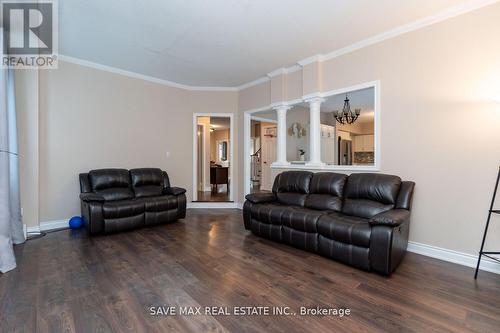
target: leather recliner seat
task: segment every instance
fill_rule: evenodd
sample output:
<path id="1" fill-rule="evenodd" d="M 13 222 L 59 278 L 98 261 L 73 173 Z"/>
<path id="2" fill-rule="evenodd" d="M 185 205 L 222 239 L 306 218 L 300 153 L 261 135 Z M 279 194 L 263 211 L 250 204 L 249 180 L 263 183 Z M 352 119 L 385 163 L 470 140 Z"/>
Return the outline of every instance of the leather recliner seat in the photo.
<path id="1" fill-rule="evenodd" d="M 134 169 L 129 171 L 124 169 L 105 169 L 93 170 L 88 173 L 79 174 L 81 192 L 80 196 L 82 214 L 86 227 L 91 234 L 105 234 L 176 221 L 177 219 L 184 218 L 186 213 L 186 190 L 178 187 L 171 187 L 167 173 L 159 169 L 148 168 Z"/>
<path id="2" fill-rule="evenodd" d="M 247 195 L 243 210 L 245 228 L 260 236 L 323 255 L 358 268 L 386 275 L 391 274 L 400 263 L 406 251 L 409 230 L 410 212 L 414 183 L 401 180 L 398 176 L 364 173 L 347 175 L 327 172 L 313 173 L 305 171 L 287 171 L 278 175 L 274 181 L 272 193 L 259 193 Z"/>

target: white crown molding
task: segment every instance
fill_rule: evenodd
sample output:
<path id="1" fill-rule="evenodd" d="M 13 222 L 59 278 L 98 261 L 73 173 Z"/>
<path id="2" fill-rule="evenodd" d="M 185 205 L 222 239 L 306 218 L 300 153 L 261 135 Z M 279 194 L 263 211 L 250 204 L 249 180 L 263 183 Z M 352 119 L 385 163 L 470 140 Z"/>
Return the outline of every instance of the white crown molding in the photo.
<path id="1" fill-rule="evenodd" d="M 298 66 L 297 70 L 309 64 L 316 62 L 321 62 L 335 58 L 355 51 L 381 42 L 410 32 L 424 28 L 433 24 L 441 22 L 496 3 L 500 0 L 469 0 L 468 2 L 446 9 L 436 14 L 425 17 L 416 21 L 376 35 L 325 54 L 317 54 L 307 58 L 297 61 Z M 256 80 L 239 86 L 237 90 L 242 90 L 261 83 Z M 272 71 L 271 74 L 277 71 Z"/>
<path id="2" fill-rule="evenodd" d="M 194 86 L 186 85 L 153 77 L 117 68 L 96 63 L 85 60 L 64 55 L 59 54 L 58 58 L 62 61 L 87 67 L 112 73 L 132 78 L 139 79 L 163 85 L 175 88 L 193 91 L 238 91 L 238 87 L 228 87 Z"/>
<path id="3" fill-rule="evenodd" d="M 346 47 L 342 48 L 321 56 L 323 62 L 324 61 L 329 60 L 384 41 L 404 34 L 424 28 L 429 26 L 455 17 L 481 8 L 498 2 L 500 0 L 471 0 L 462 4 L 448 8 L 436 14 L 428 16 L 408 24 L 387 31 L 368 38 L 352 44 Z"/>
<path id="4" fill-rule="evenodd" d="M 287 68 L 286 69 L 286 73 L 289 74 L 290 74 L 297 71 L 302 70 L 302 66 L 298 64 L 291 66 Z"/>
<path id="5" fill-rule="evenodd" d="M 272 78 L 276 76 L 283 75 L 285 75 L 287 73 L 286 68 L 282 68 L 278 69 L 267 74 L 267 77 Z"/>
<path id="6" fill-rule="evenodd" d="M 309 64 L 316 62 L 320 62 L 324 61 L 324 56 L 320 54 L 318 54 L 313 56 L 312 56 L 302 60 L 300 60 L 297 62 L 299 66 L 303 67 Z"/>
<path id="7" fill-rule="evenodd" d="M 384 41 L 399 36 L 455 17 L 499 2 L 500 0 L 470 0 L 464 3 L 444 10 L 436 14 L 425 17 L 416 21 L 387 31 L 325 54 L 317 54 L 307 58 L 297 61 L 297 64 L 287 68 L 282 68 L 272 71 L 265 76 L 249 82 L 233 87 L 191 86 L 157 78 L 92 62 L 60 54 L 59 59 L 63 61 L 118 74 L 134 78 L 148 81 L 176 88 L 194 91 L 240 91 L 269 81 L 271 77 L 282 74 L 288 74 L 300 70 L 305 66 L 312 63 L 326 61 Z"/>
<path id="8" fill-rule="evenodd" d="M 266 77 L 262 77 L 255 80 L 241 85 L 237 87 L 238 91 L 244 90 L 253 86 L 255 86 L 270 81 L 269 77 L 265 76 Z"/>
<path id="9" fill-rule="evenodd" d="M 272 78 L 276 76 L 282 75 L 286 75 L 300 70 L 302 69 L 302 66 L 298 65 L 293 65 L 293 66 L 286 68 L 284 68 L 284 67 L 271 72 L 266 75 L 268 78 Z"/>

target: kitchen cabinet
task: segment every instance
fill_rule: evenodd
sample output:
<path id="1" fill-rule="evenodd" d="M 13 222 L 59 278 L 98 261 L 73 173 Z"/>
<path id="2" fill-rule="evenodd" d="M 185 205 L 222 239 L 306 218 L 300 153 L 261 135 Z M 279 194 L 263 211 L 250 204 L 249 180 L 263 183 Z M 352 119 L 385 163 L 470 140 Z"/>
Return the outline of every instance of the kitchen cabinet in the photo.
<path id="1" fill-rule="evenodd" d="M 335 160 L 335 141 L 336 143 L 335 136 L 335 127 L 327 125 L 321 124 L 321 158 L 322 162 L 329 164 L 334 164 Z"/>
<path id="2" fill-rule="evenodd" d="M 337 136 L 341 138 L 343 140 L 352 140 L 351 135 L 351 133 L 349 132 L 338 130 L 337 132 Z"/>
<path id="3" fill-rule="evenodd" d="M 353 139 L 353 151 L 356 152 L 374 152 L 374 135 L 355 135 Z"/>

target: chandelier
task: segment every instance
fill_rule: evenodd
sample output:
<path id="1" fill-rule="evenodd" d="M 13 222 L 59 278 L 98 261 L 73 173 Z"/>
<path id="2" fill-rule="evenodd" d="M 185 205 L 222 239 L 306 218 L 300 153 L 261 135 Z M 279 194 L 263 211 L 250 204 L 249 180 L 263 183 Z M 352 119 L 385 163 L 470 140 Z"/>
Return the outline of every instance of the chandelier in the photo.
<path id="1" fill-rule="evenodd" d="M 354 112 L 351 110 L 349 98 L 348 97 L 346 93 L 346 98 L 344 101 L 344 105 L 342 111 L 338 110 L 333 111 L 333 116 L 335 117 L 336 121 L 340 123 L 341 124 L 351 124 L 355 122 L 359 116 L 361 112 L 361 109 L 355 109 Z"/>

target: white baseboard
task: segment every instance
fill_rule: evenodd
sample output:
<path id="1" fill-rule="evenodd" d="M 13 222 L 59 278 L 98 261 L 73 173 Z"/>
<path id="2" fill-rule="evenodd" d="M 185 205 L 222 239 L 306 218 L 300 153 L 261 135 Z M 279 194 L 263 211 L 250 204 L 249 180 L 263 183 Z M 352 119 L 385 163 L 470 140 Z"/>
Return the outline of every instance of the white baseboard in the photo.
<path id="1" fill-rule="evenodd" d="M 453 263 L 469 267 L 475 268 L 477 263 L 478 256 L 447 249 L 421 243 L 409 241 L 407 251 L 434 258 Z M 186 205 L 188 209 L 204 208 L 205 209 L 242 209 L 244 203 L 238 202 L 191 202 Z M 32 227 L 27 227 L 24 225 L 25 234 L 38 234 L 43 231 L 49 231 L 68 227 L 68 220 L 59 220 L 42 222 L 40 226 Z M 484 271 L 500 274 L 500 264 L 488 258 L 482 258 L 480 269 Z"/>
<path id="2" fill-rule="evenodd" d="M 187 209 L 237 209 L 238 207 L 238 203 L 234 202 L 190 202 L 188 203 L 187 204 Z"/>
<path id="3" fill-rule="evenodd" d="M 457 264 L 469 267 L 476 268 L 478 256 L 438 247 L 420 243 L 409 241 L 407 250 L 411 252 L 434 258 Z M 480 269 L 484 271 L 500 274 L 500 264 L 488 258 L 482 257 L 481 262 Z"/>
<path id="4" fill-rule="evenodd" d="M 59 229 L 67 228 L 68 226 L 68 220 L 53 220 L 55 221 L 51 221 L 41 222 L 39 226 L 27 227 L 26 228 L 26 235 L 29 234 L 39 234 L 42 232 L 51 231 Z"/>
<path id="5" fill-rule="evenodd" d="M 43 231 L 49 231 L 58 229 L 67 228 L 69 227 L 69 219 L 65 219 L 63 220 L 59 220 L 42 222 L 40 225 L 40 230 Z"/>
<path id="6" fill-rule="evenodd" d="M 40 227 L 38 226 L 35 226 L 31 227 L 26 227 L 26 236 L 28 236 L 30 234 L 40 234 L 41 230 L 40 232 Z"/>

